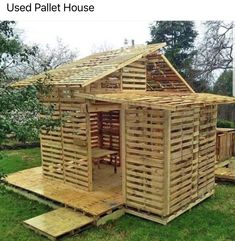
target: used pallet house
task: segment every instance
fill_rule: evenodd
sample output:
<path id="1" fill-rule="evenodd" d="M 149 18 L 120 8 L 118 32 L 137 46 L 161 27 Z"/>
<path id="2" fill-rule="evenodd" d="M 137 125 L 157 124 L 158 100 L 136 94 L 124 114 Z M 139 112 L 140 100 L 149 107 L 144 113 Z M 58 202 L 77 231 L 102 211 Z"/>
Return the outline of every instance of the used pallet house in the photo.
<path id="1" fill-rule="evenodd" d="M 95 54 L 48 72 L 52 78 L 53 91 L 42 100 L 45 104 L 51 104 L 55 106 L 54 118 L 65 118 L 61 126 L 49 132 L 42 130 L 41 143 L 42 167 L 23 171 L 8 177 L 8 181 L 13 185 L 45 197 L 82 212 L 97 221 L 106 214 L 119 209 L 138 216 L 165 224 L 180 214 L 213 194 L 215 181 L 214 169 L 215 165 L 217 104 L 235 103 L 235 98 L 195 92 L 160 51 L 164 44 L 155 44 L 146 46 L 138 46 Z M 19 82 L 14 86 L 24 86 L 35 82 L 41 76 L 35 76 Z"/>

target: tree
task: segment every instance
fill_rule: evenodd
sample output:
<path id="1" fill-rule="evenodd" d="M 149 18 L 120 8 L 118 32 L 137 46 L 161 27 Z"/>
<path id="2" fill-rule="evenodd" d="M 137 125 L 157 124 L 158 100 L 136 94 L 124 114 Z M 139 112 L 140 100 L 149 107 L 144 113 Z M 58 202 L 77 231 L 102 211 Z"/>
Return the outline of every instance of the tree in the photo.
<path id="1" fill-rule="evenodd" d="M 213 85 L 218 75 L 218 73 L 222 73 L 224 70 L 228 70 L 232 68 L 232 55 L 233 49 L 232 36 L 233 26 L 232 22 L 214 21 L 208 21 L 203 23 L 205 30 L 203 36 L 197 46 L 197 53 L 194 58 L 193 65 L 193 70 L 194 68 L 192 79 L 194 79 L 195 87 L 196 91 L 202 92 L 207 91 L 213 91 Z"/>
<path id="2" fill-rule="evenodd" d="M 12 79 L 23 79 L 31 75 L 33 75 L 41 73 L 48 70 L 54 69 L 60 66 L 61 65 L 68 63 L 74 60 L 77 56 L 77 52 L 75 51 L 70 50 L 68 46 L 64 44 L 62 40 L 58 38 L 57 41 L 57 45 L 51 48 L 48 44 L 44 47 L 40 46 L 35 47 L 34 45 L 35 50 L 35 54 L 30 56 L 29 57 L 28 62 L 22 62 L 8 69 L 9 75 L 11 75 Z"/>
<path id="3" fill-rule="evenodd" d="M 195 56 L 196 52 L 194 48 L 194 42 L 197 35 L 197 31 L 195 31 L 194 27 L 194 23 L 190 21 L 155 21 L 150 27 L 151 40 L 147 43 L 154 43 L 165 42 L 167 45 L 165 49 L 165 55 L 183 76 L 187 79 L 190 75 L 191 68 L 194 56 Z"/>
<path id="4" fill-rule="evenodd" d="M 16 65 L 23 62 L 27 62 L 29 56 L 34 54 L 35 49 L 34 47 L 30 48 L 25 46 L 24 45 L 19 38 L 20 37 L 16 34 L 14 29 L 15 23 L 14 21 L 0 21 L 0 81 L 7 80 L 9 79 L 9 76 L 7 75 L 7 71 L 11 66 Z"/>
<path id="5" fill-rule="evenodd" d="M 232 70 L 224 70 L 224 72 L 220 75 L 218 79 L 215 83 L 213 87 L 213 92 L 219 94 L 223 95 L 232 96 L 232 86 L 233 74 Z"/>
<path id="6" fill-rule="evenodd" d="M 28 50 L 19 39 L 14 30 L 14 22 L 4 21 L 0 23 L 0 143 L 7 139 L 7 134 L 14 133 L 17 139 L 24 142 L 30 140 L 38 138 L 38 134 L 41 127 L 52 128 L 61 120 L 55 121 L 51 118 L 53 111 L 53 106 L 44 106 L 39 100 L 38 95 L 46 95 L 51 88 L 49 84 L 44 84 L 50 82 L 50 76 L 45 74 L 45 78 L 42 78 L 34 85 L 19 89 L 10 88 L 7 81 L 8 79 L 7 70 L 11 66 L 17 63 L 28 62 L 30 54 Z M 43 114 L 45 117 L 39 119 L 39 114 Z"/>
<path id="7" fill-rule="evenodd" d="M 208 21 L 204 23 L 205 29 L 204 36 L 198 48 L 198 53 L 195 59 L 195 65 L 198 69 L 199 77 L 203 79 L 211 79 L 213 82 L 214 74 L 215 73 L 222 70 L 232 69 L 233 57 L 232 58 L 233 53 L 233 22 L 215 21 Z"/>
<path id="8" fill-rule="evenodd" d="M 50 84 L 50 80 L 51 80 L 49 75 L 45 75 L 45 77 L 41 78 L 35 84 L 22 88 L 13 88 L 9 86 L 0 86 L 0 143 L 7 139 L 7 135 L 14 133 L 16 139 L 22 142 L 33 141 L 38 140 L 39 132 L 42 127 L 49 130 L 60 124 L 60 120 L 53 120 L 54 105 L 52 104 L 45 106 L 40 100 L 40 98 L 49 94 L 53 87 Z"/>

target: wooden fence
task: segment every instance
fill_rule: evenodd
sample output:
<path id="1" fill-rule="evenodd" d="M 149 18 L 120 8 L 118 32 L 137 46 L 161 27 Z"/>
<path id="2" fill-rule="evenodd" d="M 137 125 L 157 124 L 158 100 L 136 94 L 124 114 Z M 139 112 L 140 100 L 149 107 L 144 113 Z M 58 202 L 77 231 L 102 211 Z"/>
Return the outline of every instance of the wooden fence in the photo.
<path id="1" fill-rule="evenodd" d="M 235 156 L 235 129 L 221 128 L 217 128 L 217 142 L 216 146 L 217 162 L 222 162 L 232 157 L 233 156 Z"/>

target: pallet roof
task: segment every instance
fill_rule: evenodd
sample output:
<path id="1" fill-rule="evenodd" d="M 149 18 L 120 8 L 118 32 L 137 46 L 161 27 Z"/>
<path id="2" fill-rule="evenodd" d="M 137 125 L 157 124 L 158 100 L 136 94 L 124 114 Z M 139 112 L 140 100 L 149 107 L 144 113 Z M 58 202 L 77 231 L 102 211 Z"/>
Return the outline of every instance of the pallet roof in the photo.
<path id="1" fill-rule="evenodd" d="M 144 92 L 121 92 L 123 93 L 97 94 L 85 94 L 81 93 L 78 95 L 87 99 L 101 101 L 105 101 L 113 103 L 124 103 L 137 106 L 150 107 L 156 109 L 175 110 L 191 106 L 205 106 L 217 104 L 226 104 L 235 103 L 235 98 L 233 97 L 224 96 L 212 94 L 202 93 L 180 93 Z"/>
<path id="2" fill-rule="evenodd" d="M 125 49 L 119 49 L 100 53 L 94 54 L 69 64 L 62 65 L 61 67 L 46 72 L 49 76 L 51 80 L 50 84 L 57 85 L 75 85 L 83 87 L 114 72 L 139 59 L 164 47 L 166 43 L 158 43 L 160 44 L 143 45 L 132 47 Z M 45 78 L 45 72 L 20 81 L 13 84 L 12 86 L 17 87 L 29 85 L 34 83 L 41 78 Z"/>

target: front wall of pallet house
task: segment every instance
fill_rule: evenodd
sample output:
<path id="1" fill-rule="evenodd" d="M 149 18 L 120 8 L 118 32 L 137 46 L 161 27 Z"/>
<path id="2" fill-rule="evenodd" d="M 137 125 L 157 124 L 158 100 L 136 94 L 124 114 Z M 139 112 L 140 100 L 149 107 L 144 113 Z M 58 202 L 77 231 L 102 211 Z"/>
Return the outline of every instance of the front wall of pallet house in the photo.
<path id="1" fill-rule="evenodd" d="M 125 172 L 125 193 L 126 206 L 160 215 L 163 215 L 164 177 L 164 165 L 163 161 L 164 157 L 164 111 L 160 110 L 154 110 L 149 108 L 133 107 L 128 107 L 125 112 L 125 129 L 126 141 Z"/>
<path id="2" fill-rule="evenodd" d="M 88 128 L 90 119 L 86 109 L 84 99 L 76 98 L 73 91 L 69 90 L 57 89 L 48 97 L 43 99 L 43 103 L 47 105 L 51 105 L 55 106 L 55 110 L 53 113 L 53 119 L 60 119 L 62 122 L 61 126 L 58 126 L 48 132 L 47 130 L 41 130 L 41 149 L 43 173 L 46 177 L 58 179 L 66 183 L 77 186 L 81 189 L 87 190 L 91 190 L 91 164 L 90 157 L 88 152 L 90 144 L 88 140 L 90 136 L 90 128 Z"/>

